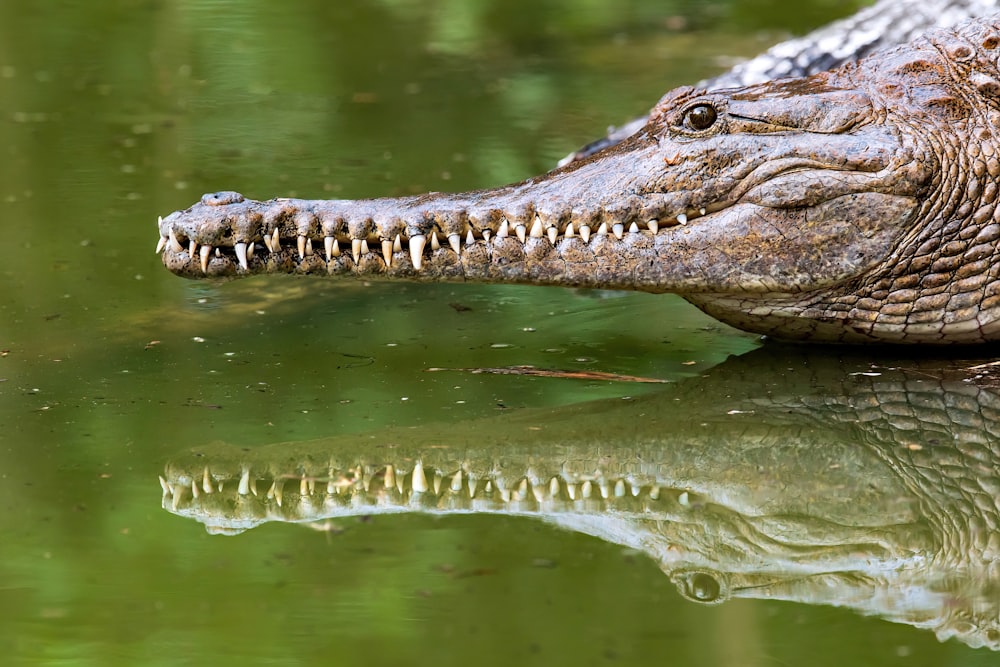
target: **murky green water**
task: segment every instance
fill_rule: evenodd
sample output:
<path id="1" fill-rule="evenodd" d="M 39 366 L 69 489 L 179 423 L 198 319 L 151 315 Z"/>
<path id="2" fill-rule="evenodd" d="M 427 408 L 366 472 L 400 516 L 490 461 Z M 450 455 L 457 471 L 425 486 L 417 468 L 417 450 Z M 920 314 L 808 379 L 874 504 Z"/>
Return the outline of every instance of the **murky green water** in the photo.
<path id="1" fill-rule="evenodd" d="M 512 488 L 474 490 L 499 508 L 525 475 L 522 445 L 544 462 L 547 443 L 597 441 L 609 451 L 644 445 L 685 452 L 719 416 L 746 419 L 709 428 L 722 453 L 748 438 L 797 442 L 803 432 L 832 448 L 876 441 L 913 452 L 944 436 L 990 448 L 993 393 L 946 388 L 900 394 L 911 412 L 939 401 L 978 413 L 979 423 L 935 421 L 945 435 L 895 420 L 877 422 L 877 438 L 805 400 L 804 421 L 786 420 L 784 404 L 751 405 L 758 396 L 715 365 L 758 346 L 756 339 L 718 325 L 672 296 L 578 294 L 560 290 L 255 280 L 225 285 L 192 284 L 166 274 L 154 253 L 156 216 L 188 205 L 206 191 L 235 188 L 251 196 L 350 197 L 486 187 L 547 170 L 562 155 L 649 106 L 666 88 L 708 76 L 734 56 L 757 53 L 790 27 L 801 30 L 851 10 L 840 3 L 751 3 L 585 2 L 367 1 L 279 3 L 214 1 L 4 2 L 0 14 L 0 398 L 0 653 L 3 664 L 599 664 L 663 662 L 690 665 L 986 665 L 997 655 L 954 639 L 940 644 L 932 631 L 857 613 L 860 598 L 929 599 L 988 615 L 1000 598 L 976 567 L 926 589 L 885 589 L 874 574 L 847 599 L 808 604 L 753 597 L 805 597 L 794 577 L 777 591 L 778 569 L 711 541 L 697 548 L 674 537 L 663 553 L 713 554 L 736 599 L 717 606 L 686 601 L 633 529 L 565 521 L 505 515 L 445 516 L 344 511 L 308 529 L 275 521 L 232 538 L 208 534 L 200 523 L 171 514 L 174 491 L 164 497 L 156 477 L 193 447 L 221 471 L 213 441 L 247 448 L 240 456 L 275 457 L 271 443 L 326 439 L 327 456 L 399 456 L 410 447 L 475 454 L 483 443 L 510 442 Z M 866 371 L 872 360 L 777 351 L 751 370 L 762 391 L 842 400 L 841 380 Z M 903 567 L 907 545 L 934 548 L 936 535 L 907 491 L 885 482 L 886 494 L 914 531 L 879 534 L 887 552 L 867 560 L 861 547 L 838 560 Z M 656 475 L 629 487 L 588 486 L 590 498 L 646 498 L 655 486 L 684 508 L 717 507 L 730 487 Z M 660 378 L 670 385 L 475 373 L 466 369 L 520 366 Z M 272 518 L 298 507 L 301 473 L 292 469 L 282 509 L 270 498 Z M 823 498 L 868 498 L 860 477 L 848 477 Z M 561 481 L 560 503 L 584 495 L 584 477 Z M 777 499 L 733 502 L 767 517 Z M 203 499 L 216 494 L 221 474 L 194 484 Z M 997 526 L 970 523 L 988 546 Z M 794 529 L 770 527 L 773 539 L 791 542 Z M 689 540 L 716 529 L 695 521 Z M 392 497 L 383 468 L 374 484 Z M 186 485 L 178 511 L 195 501 Z M 781 374 L 793 367 L 802 388 Z"/>

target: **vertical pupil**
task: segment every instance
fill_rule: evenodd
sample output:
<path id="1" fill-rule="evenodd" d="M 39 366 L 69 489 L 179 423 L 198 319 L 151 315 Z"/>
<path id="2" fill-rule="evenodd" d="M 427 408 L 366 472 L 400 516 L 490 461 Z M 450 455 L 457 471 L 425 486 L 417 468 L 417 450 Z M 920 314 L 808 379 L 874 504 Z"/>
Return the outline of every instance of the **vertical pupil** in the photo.
<path id="1" fill-rule="evenodd" d="M 717 114 L 715 110 L 712 106 L 705 104 L 701 104 L 690 109 L 688 113 L 688 122 L 691 128 L 695 130 L 705 130 L 711 127 L 717 118 Z"/>

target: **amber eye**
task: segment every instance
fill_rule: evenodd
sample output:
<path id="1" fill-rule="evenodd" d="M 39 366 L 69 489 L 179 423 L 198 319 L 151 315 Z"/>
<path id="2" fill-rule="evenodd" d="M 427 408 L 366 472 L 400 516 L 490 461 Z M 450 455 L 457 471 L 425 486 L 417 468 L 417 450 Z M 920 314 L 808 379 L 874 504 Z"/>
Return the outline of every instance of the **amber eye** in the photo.
<path id="1" fill-rule="evenodd" d="M 709 129 L 716 121 L 718 117 L 716 109 L 711 104 L 699 104 L 690 108 L 685 114 L 683 122 L 687 128 L 697 131 L 703 131 Z"/>

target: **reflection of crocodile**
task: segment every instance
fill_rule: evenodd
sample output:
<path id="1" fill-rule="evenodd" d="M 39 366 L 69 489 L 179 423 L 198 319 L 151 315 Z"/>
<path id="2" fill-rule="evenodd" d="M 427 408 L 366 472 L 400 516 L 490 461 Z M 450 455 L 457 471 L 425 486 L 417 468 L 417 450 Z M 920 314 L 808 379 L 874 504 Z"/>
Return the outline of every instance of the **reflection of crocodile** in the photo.
<path id="1" fill-rule="evenodd" d="M 1000 28 L 985 20 L 926 36 L 831 72 L 711 93 L 685 88 L 670 92 L 661 100 L 645 128 L 619 145 L 536 179 L 487 191 L 358 201 L 279 199 L 258 203 L 231 192 L 206 195 L 198 205 L 170 215 L 158 225 L 165 265 L 186 276 L 230 276 L 280 272 L 439 280 L 516 282 L 680 293 L 710 314 L 741 328 L 791 339 L 928 343 L 979 342 L 1000 337 L 1000 224 L 994 221 L 1000 169 L 994 128 L 1000 116 Z"/>
<path id="2" fill-rule="evenodd" d="M 658 396 L 518 414 L 477 423 L 407 429 L 249 450 L 221 445 L 204 447 L 168 465 L 162 482 L 164 509 L 204 522 L 212 533 L 237 533 L 268 521 L 309 522 L 348 515 L 415 511 L 437 513 L 498 513 L 529 516 L 646 552 L 674 580 L 685 598 L 714 603 L 733 597 L 772 598 L 841 606 L 934 630 L 941 639 L 954 636 L 971 645 L 1000 649 L 1000 397 L 980 378 L 971 382 L 950 364 L 907 361 L 905 371 L 849 360 L 831 361 L 765 348 L 725 364 Z"/>

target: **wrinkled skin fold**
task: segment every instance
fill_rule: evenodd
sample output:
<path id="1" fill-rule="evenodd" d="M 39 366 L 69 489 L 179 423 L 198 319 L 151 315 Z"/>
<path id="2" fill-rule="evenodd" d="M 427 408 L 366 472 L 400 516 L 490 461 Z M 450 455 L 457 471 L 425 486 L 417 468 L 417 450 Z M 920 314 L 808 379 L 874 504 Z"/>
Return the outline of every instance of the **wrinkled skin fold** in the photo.
<path id="1" fill-rule="evenodd" d="M 233 191 L 206 195 L 199 204 L 160 220 L 158 248 L 168 269 L 188 277 L 294 273 L 393 279 L 475 281 L 594 287 L 678 293 L 717 318 L 740 328 L 781 338 L 833 342 L 976 343 L 1000 338 L 996 203 L 1000 163 L 995 154 L 998 115 L 1000 32 L 992 20 L 977 20 L 939 31 L 824 74 L 714 92 L 683 88 L 666 94 L 641 130 L 617 146 L 532 180 L 491 190 L 376 200 L 248 200 Z"/>
<path id="2" fill-rule="evenodd" d="M 529 517 L 638 550 L 655 560 L 688 600 L 712 604 L 739 597 L 780 599 L 845 607 L 935 631 L 942 640 L 953 636 L 973 646 L 1000 648 L 1000 511 L 995 489 L 1000 488 L 1000 380 L 966 364 L 940 360 L 897 359 L 876 366 L 864 359 L 800 353 L 767 346 L 656 395 L 629 401 L 606 401 L 550 410 L 527 411 L 481 422 L 401 429 L 252 448 L 219 444 L 196 448 L 169 463 L 161 479 L 164 510 L 197 520 L 214 533 L 235 534 L 268 522 L 311 523 L 350 516 L 417 512 L 445 514 L 493 513 Z"/>

